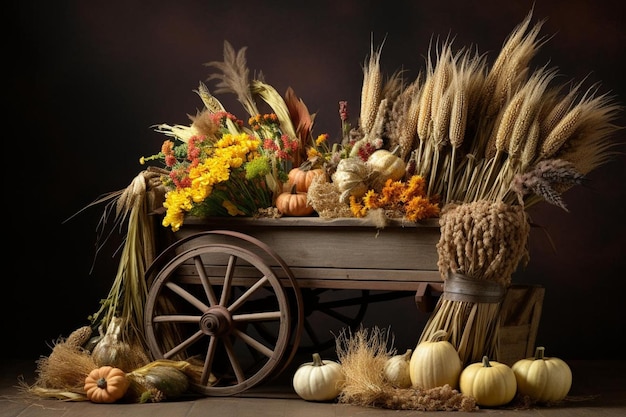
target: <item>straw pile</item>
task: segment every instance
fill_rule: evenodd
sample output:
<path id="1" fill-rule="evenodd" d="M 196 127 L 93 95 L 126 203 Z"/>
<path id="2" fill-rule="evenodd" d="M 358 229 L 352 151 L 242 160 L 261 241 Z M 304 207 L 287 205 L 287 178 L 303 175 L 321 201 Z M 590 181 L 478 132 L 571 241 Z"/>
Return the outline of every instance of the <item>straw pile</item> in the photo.
<path id="1" fill-rule="evenodd" d="M 418 387 L 406 388 L 396 388 L 384 376 L 384 367 L 387 361 L 395 352 L 392 346 L 393 342 L 390 333 L 377 327 L 369 329 L 361 327 L 353 333 L 349 330 L 344 329 L 336 338 L 336 350 L 346 379 L 338 400 L 341 403 L 370 407 L 401 410 L 437 411 L 476 411 L 477 407 L 473 397 L 465 396 L 448 385 L 429 389 L 423 389 Z"/>

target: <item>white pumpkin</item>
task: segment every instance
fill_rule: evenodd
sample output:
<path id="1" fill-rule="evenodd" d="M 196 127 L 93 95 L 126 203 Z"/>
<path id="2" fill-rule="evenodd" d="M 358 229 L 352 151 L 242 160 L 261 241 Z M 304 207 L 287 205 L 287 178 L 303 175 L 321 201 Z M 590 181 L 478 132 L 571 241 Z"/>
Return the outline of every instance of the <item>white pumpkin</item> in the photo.
<path id="1" fill-rule="evenodd" d="M 330 401 L 335 399 L 341 392 L 343 385 L 345 379 L 341 365 L 336 362 L 328 360 L 322 360 L 319 353 L 313 353 L 312 357 L 313 361 L 300 365 L 294 375 L 292 384 L 295 391 L 302 399 L 309 401 Z"/>
<path id="2" fill-rule="evenodd" d="M 383 370 L 385 379 L 394 387 L 403 388 L 408 388 L 412 385 L 410 377 L 410 361 L 413 350 L 409 349 L 403 354 L 395 355 L 389 358 L 386 362 Z"/>

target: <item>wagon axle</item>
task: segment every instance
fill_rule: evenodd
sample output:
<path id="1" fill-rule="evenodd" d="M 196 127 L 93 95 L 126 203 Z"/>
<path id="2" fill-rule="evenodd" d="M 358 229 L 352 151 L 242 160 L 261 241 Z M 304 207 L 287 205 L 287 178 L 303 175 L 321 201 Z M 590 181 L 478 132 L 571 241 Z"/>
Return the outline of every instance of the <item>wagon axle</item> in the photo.
<path id="1" fill-rule="evenodd" d="M 204 334 L 216 337 L 222 337 L 227 335 L 232 328 L 233 324 L 232 314 L 224 307 L 219 305 L 208 308 L 210 309 L 207 312 L 203 314 L 200 320 L 200 328 Z"/>

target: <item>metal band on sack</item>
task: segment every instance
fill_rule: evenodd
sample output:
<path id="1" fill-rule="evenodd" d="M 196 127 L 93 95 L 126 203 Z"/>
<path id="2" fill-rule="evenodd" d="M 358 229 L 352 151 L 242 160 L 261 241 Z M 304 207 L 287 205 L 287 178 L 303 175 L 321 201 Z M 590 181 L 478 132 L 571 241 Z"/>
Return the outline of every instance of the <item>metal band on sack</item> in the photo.
<path id="1" fill-rule="evenodd" d="M 506 288 L 497 283 L 491 281 L 470 279 L 463 275 L 456 273 L 450 272 L 444 283 L 444 289 L 442 297 L 447 300 L 468 302 L 481 303 L 497 303 L 502 301 L 506 292 Z"/>

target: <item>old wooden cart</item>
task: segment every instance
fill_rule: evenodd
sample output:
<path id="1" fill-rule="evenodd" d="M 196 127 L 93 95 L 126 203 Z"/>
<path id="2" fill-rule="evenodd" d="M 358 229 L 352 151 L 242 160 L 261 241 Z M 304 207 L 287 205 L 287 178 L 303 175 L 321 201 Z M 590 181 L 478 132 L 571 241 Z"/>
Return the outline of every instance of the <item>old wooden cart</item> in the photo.
<path id="1" fill-rule="evenodd" d="M 176 241 L 159 255 L 146 273 L 150 288 L 144 314 L 145 334 L 152 355 L 156 358 L 196 361 L 203 369 L 201 378 L 193 383 L 195 390 L 206 395 L 220 396 L 240 393 L 281 373 L 300 349 L 320 349 L 331 340 L 315 332 L 321 322 L 334 319 L 352 327 L 360 323 L 367 303 L 394 299 L 398 294 L 414 293 L 418 307 L 427 311 L 434 300 L 427 295 L 441 291 L 442 283 L 437 267 L 436 244 L 440 237 L 436 218 L 416 224 L 395 219 L 383 228 L 376 228 L 369 220 L 352 218 L 326 219 L 315 217 L 284 217 L 279 219 L 259 218 L 232 218 L 188 219 L 176 236 Z M 337 290 L 350 290 L 349 295 L 343 298 Z"/>

